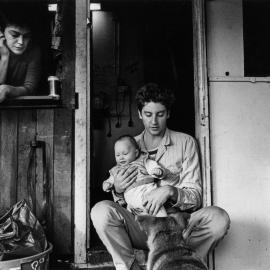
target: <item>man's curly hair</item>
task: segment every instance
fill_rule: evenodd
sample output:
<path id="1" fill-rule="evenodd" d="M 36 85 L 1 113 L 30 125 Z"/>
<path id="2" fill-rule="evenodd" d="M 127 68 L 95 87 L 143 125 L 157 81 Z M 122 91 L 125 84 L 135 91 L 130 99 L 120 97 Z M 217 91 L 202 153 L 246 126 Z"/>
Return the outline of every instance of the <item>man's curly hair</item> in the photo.
<path id="1" fill-rule="evenodd" d="M 135 99 L 136 99 L 137 106 L 139 111 L 143 111 L 142 110 L 146 103 L 150 102 L 159 103 L 163 104 L 166 108 L 168 110 L 170 110 L 173 103 L 174 103 L 175 99 L 174 93 L 173 93 L 171 89 L 160 87 L 158 84 L 154 83 L 148 83 L 142 87 L 137 91 Z"/>

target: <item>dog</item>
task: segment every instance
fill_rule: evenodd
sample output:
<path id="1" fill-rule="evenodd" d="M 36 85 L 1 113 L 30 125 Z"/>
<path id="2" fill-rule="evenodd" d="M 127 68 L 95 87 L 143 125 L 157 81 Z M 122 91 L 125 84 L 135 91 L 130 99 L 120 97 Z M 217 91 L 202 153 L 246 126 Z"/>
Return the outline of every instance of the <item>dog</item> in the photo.
<path id="1" fill-rule="evenodd" d="M 183 240 L 182 233 L 186 227 L 188 218 L 185 213 L 176 213 L 170 215 L 167 217 L 157 217 L 146 215 L 138 215 L 136 218 L 141 229 L 145 231 L 148 237 L 147 244 L 148 244 L 149 252 L 147 262 L 147 270 L 207 270 L 207 268 L 200 258 L 196 256 L 195 252 L 188 247 Z"/>

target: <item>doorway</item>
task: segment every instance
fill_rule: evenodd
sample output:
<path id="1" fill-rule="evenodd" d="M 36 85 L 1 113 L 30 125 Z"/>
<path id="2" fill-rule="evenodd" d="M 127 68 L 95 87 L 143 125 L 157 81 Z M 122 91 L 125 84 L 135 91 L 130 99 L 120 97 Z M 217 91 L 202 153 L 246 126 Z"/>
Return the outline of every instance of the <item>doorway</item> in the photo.
<path id="1" fill-rule="evenodd" d="M 115 163 L 114 159 L 113 144 L 116 138 L 123 134 L 137 135 L 144 129 L 137 115 L 137 110 L 134 98 L 138 88 L 148 82 L 154 82 L 169 87 L 174 91 L 176 98 L 168 124 L 169 128 L 195 136 L 194 82 L 193 57 L 193 41 L 192 8 L 191 1 L 181 1 L 164 3 L 154 1 L 140 2 L 115 2 L 103 1 L 101 5 L 101 10 L 91 12 L 92 24 L 92 113 L 93 120 L 92 133 L 92 145 L 93 149 L 91 177 L 90 203 L 91 207 L 97 202 L 104 199 L 112 199 L 111 195 L 102 191 L 102 183 L 108 176 L 108 171 Z M 100 246 L 100 241 L 91 225 L 90 247 Z"/>
<path id="2" fill-rule="evenodd" d="M 128 1 L 129 16 L 134 20 L 127 19 L 127 24 L 117 24 L 118 18 L 114 16 L 117 5 L 124 5 L 125 1 L 120 2 L 109 0 L 102 1 L 103 10 L 89 12 L 89 0 L 76 2 L 76 60 L 75 87 L 79 97 L 78 102 L 78 108 L 75 112 L 75 116 L 74 196 L 74 248 L 75 254 L 74 261 L 77 266 L 84 267 L 87 262 L 87 249 L 97 247 L 100 243 L 90 223 L 89 212 L 92 205 L 110 195 L 104 193 L 101 189 L 102 182 L 106 176 L 107 170 L 114 164 L 113 155 L 113 139 L 123 133 L 138 134 L 143 128 L 137 116 L 137 111 L 134 102 L 134 95 L 138 88 L 145 83 L 145 78 L 151 79 L 149 73 L 144 70 L 147 65 L 143 52 L 143 36 L 138 26 L 145 26 L 141 23 L 143 18 L 140 13 L 148 7 L 152 7 L 149 12 L 156 6 L 162 6 L 165 11 L 168 5 L 182 5 L 191 11 L 189 19 L 192 21 L 189 35 L 193 32 L 192 44 L 189 42 L 190 50 L 194 52 L 189 64 L 194 70 L 194 74 L 190 73 L 190 85 L 185 90 L 189 89 L 191 97 L 190 102 L 191 106 L 187 105 L 186 99 L 182 108 L 190 108 L 194 111 L 188 123 L 192 123 L 191 129 L 183 129 L 184 125 L 182 121 L 188 112 L 173 114 L 178 116 L 170 127 L 194 135 L 199 142 L 202 168 L 203 194 L 203 206 L 211 204 L 210 158 L 209 141 L 208 96 L 206 62 L 205 21 L 205 0 L 189 1 L 185 0 L 173 1 Z M 97 12 L 107 14 L 108 23 L 101 22 L 99 26 L 108 26 L 106 34 L 94 37 L 94 25 L 90 23 Z M 106 45 L 99 54 L 95 51 L 95 43 L 88 40 L 95 41 L 99 41 L 96 46 Z M 103 65 L 93 66 L 96 61 L 95 57 L 100 57 L 98 61 L 103 61 Z M 171 19 L 168 15 L 158 18 L 164 22 L 164 18 Z M 125 43 L 119 40 L 125 36 Z M 176 15 L 179 20 L 183 23 L 180 17 Z M 180 28 L 184 27 L 177 22 Z M 85 25 L 87 18 L 89 23 Z M 112 41 L 107 43 L 106 39 Z M 164 73 L 168 72 L 164 68 Z M 102 161 L 98 162 L 101 157 Z M 167 81 L 171 82 L 167 77 Z"/>

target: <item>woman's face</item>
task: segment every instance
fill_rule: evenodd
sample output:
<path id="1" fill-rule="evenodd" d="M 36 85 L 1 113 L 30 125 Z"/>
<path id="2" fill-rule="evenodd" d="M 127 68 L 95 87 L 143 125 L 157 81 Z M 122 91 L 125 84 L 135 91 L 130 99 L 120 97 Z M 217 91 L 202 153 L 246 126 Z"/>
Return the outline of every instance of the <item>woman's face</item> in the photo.
<path id="1" fill-rule="evenodd" d="M 31 39 L 31 33 L 30 29 L 23 27 L 10 25 L 5 28 L 4 33 L 6 41 L 6 44 L 10 51 L 17 55 L 20 55 L 24 53 L 28 46 Z"/>

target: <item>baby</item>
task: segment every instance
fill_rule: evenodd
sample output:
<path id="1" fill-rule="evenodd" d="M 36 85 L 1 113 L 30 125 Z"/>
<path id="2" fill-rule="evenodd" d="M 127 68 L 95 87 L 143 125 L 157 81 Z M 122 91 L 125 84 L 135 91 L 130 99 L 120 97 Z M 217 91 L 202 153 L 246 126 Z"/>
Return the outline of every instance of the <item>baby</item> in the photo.
<path id="1" fill-rule="evenodd" d="M 114 147 L 115 153 L 115 157 L 117 165 L 113 167 L 110 171 L 110 177 L 103 182 L 103 191 L 109 192 L 113 188 L 114 182 L 114 178 L 117 172 L 122 169 L 133 166 L 137 167 L 138 172 L 136 181 L 129 187 L 125 190 L 124 195 L 125 200 L 127 204 L 127 209 L 135 214 L 145 214 L 149 215 L 148 211 L 143 205 L 143 199 L 146 194 L 156 188 L 157 188 L 157 184 L 154 178 L 163 179 L 166 175 L 165 169 L 160 166 L 156 161 L 149 159 L 147 155 L 140 154 L 140 150 L 136 141 L 132 136 L 128 135 L 123 135 L 116 140 Z M 158 217 L 162 217 L 167 216 L 166 210 L 163 206 L 156 215 Z"/>

